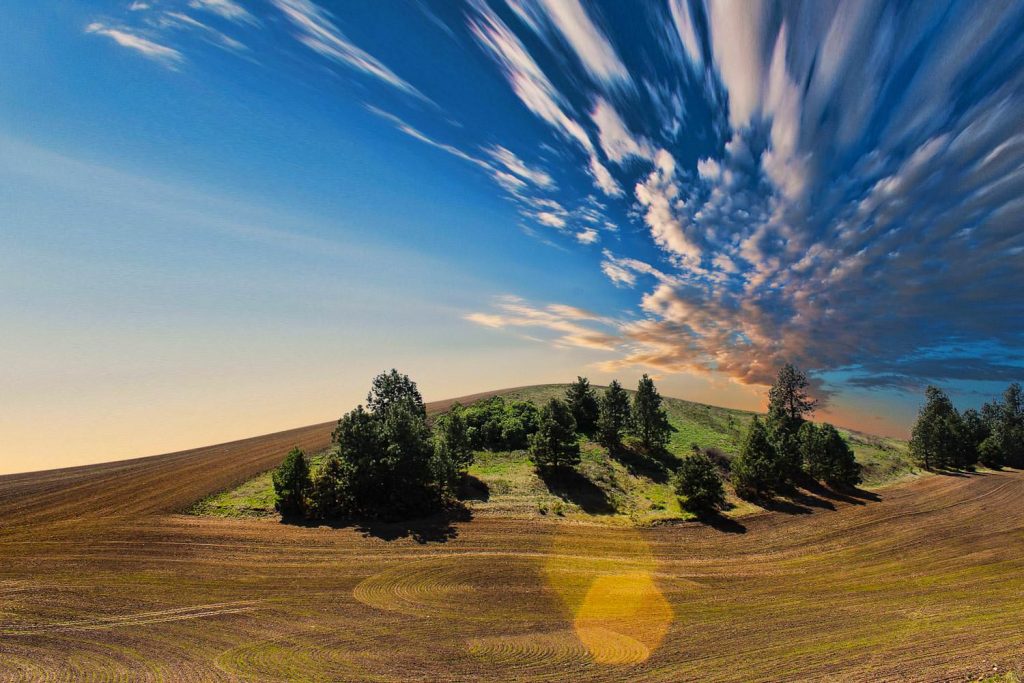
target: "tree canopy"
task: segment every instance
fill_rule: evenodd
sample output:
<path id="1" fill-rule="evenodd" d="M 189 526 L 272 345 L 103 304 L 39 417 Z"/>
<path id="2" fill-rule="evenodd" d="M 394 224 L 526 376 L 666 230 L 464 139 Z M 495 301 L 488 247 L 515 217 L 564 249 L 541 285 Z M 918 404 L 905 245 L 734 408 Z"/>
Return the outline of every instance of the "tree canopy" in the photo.
<path id="1" fill-rule="evenodd" d="M 682 506 L 692 512 L 708 512 L 724 507 L 726 502 L 723 484 L 717 467 L 708 456 L 699 451 L 684 458 L 676 474 L 675 481 L 675 492 L 683 497 Z"/>
<path id="2" fill-rule="evenodd" d="M 631 428 L 631 408 L 628 394 L 617 380 L 612 380 L 601 396 L 599 403 L 599 415 L 597 427 L 598 439 L 601 444 L 610 449 L 619 448 L 624 432 Z"/>
<path id="3" fill-rule="evenodd" d="M 597 397 L 587 378 L 578 376 L 576 381 L 569 386 L 566 392 L 566 401 L 572 413 L 576 423 L 576 429 L 580 432 L 586 434 L 593 434 L 596 428 L 599 415 L 599 406 Z"/>
<path id="4" fill-rule="evenodd" d="M 738 495 L 749 498 L 764 495 L 777 489 L 785 482 L 785 475 L 781 468 L 778 455 L 770 439 L 764 423 L 756 415 L 752 420 L 741 445 L 740 454 L 732 461 L 732 475 L 734 487 Z"/>
<path id="5" fill-rule="evenodd" d="M 303 451 L 296 447 L 289 452 L 280 466 L 272 472 L 272 481 L 275 492 L 275 508 L 285 517 L 299 517 L 305 515 L 307 511 L 307 499 L 311 490 L 311 485 L 309 468 Z"/>
<path id="6" fill-rule="evenodd" d="M 653 381 L 648 375 L 644 374 L 638 384 L 638 388 L 633 400 L 632 415 L 632 431 L 639 439 L 642 445 L 648 450 L 662 448 L 667 444 L 672 430 L 666 412 L 662 406 L 663 399 L 658 392 Z"/>
<path id="7" fill-rule="evenodd" d="M 530 451 L 533 461 L 538 469 L 543 470 L 574 467 L 579 464 L 580 458 L 579 444 L 576 439 L 576 424 L 568 405 L 562 400 L 551 398 L 540 411 L 537 430 L 530 438 Z"/>

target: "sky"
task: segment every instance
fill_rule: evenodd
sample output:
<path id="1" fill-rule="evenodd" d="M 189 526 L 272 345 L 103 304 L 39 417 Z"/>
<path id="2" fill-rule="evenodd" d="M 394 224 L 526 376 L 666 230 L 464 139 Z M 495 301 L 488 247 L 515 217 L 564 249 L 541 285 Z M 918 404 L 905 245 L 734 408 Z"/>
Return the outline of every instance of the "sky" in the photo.
<path id="1" fill-rule="evenodd" d="M 571 0 L 93 0 L 0 4 L 0 473 L 42 469 L 165 452 L 334 419 L 363 399 L 371 376 L 393 366 L 414 377 L 427 400 L 586 375 L 598 385 L 617 377 L 629 386 L 649 372 L 664 394 L 725 406 L 760 410 L 777 367 L 789 361 L 808 371 L 821 404 L 817 418 L 878 434 L 906 436 L 928 383 L 945 387 L 961 408 L 980 405 L 1024 373 L 1024 2 L 994 0 L 954 2 L 660 0 L 638 3 Z"/>

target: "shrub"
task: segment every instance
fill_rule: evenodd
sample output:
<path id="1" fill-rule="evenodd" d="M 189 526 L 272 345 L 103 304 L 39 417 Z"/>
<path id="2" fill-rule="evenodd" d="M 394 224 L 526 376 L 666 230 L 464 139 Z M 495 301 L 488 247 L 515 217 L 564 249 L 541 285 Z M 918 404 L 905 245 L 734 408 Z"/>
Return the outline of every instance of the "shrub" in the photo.
<path id="1" fill-rule="evenodd" d="M 540 411 L 537 431 L 530 438 L 530 453 L 536 467 L 541 470 L 574 467 L 580 463 L 580 453 L 575 434 L 575 421 L 566 403 L 553 397 Z"/>
<path id="2" fill-rule="evenodd" d="M 509 401 L 498 395 L 476 403 L 464 409 L 463 416 L 466 421 L 472 448 L 480 450 L 514 450 L 527 448 L 529 444 L 529 436 L 537 430 L 538 409 L 532 403 L 525 401 Z"/>
<path id="3" fill-rule="evenodd" d="M 711 511 L 725 506 L 725 491 L 717 468 L 710 458 L 702 453 L 696 453 L 684 459 L 676 475 L 675 484 L 675 492 L 684 498 L 682 504 L 684 508 L 692 512 Z"/>
<path id="4" fill-rule="evenodd" d="M 275 508 L 285 517 L 300 517 L 305 515 L 307 511 L 307 498 L 311 489 L 309 470 L 305 455 L 301 449 L 293 448 L 287 455 L 282 463 L 271 475 L 275 493 Z"/>

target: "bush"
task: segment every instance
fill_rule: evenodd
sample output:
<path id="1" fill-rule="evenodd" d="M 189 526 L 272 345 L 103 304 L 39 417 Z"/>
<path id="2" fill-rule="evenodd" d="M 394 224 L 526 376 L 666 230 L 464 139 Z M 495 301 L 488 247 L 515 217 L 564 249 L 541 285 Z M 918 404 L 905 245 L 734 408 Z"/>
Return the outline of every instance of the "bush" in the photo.
<path id="1" fill-rule="evenodd" d="M 530 453 L 536 467 L 541 470 L 575 467 L 580 461 L 579 447 L 575 434 L 576 428 L 575 421 L 566 402 L 552 398 L 540 411 L 537 431 L 530 438 Z"/>
<path id="2" fill-rule="evenodd" d="M 464 409 L 463 416 L 466 422 L 472 448 L 479 450 L 514 450 L 528 448 L 529 438 L 537 429 L 538 410 L 532 403 L 525 401 L 509 401 L 498 395 L 476 403 Z"/>
<path id="3" fill-rule="evenodd" d="M 692 512 L 711 511 L 725 506 L 725 491 L 717 468 L 710 458 L 701 453 L 696 453 L 684 459 L 676 475 L 675 484 L 675 490 L 677 494 L 683 497 L 682 506 Z"/>
<path id="4" fill-rule="evenodd" d="M 303 450 L 294 447 L 287 455 L 282 463 L 272 474 L 272 480 L 275 492 L 275 508 L 285 517 L 300 517 L 305 515 L 307 511 L 307 501 L 311 488 L 309 469 Z"/>

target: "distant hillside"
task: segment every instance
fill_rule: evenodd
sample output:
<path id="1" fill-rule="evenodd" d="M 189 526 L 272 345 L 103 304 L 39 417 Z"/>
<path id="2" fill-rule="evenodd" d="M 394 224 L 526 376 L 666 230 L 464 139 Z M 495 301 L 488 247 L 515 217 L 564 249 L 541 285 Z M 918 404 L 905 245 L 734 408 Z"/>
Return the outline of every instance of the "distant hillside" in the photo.
<path id="1" fill-rule="evenodd" d="M 669 480 L 679 459 L 692 452 L 693 448 L 715 449 L 727 458 L 736 455 L 744 432 L 755 413 L 665 397 L 664 405 L 674 430 L 665 459 L 657 459 L 635 453 L 612 458 L 604 448 L 590 441 L 581 441 L 582 460 L 577 481 L 567 483 L 547 483 L 537 475 L 526 451 L 478 452 L 464 492 L 466 503 L 476 514 L 514 516 L 542 516 L 599 519 L 612 523 L 645 524 L 689 517 L 680 507 Z M 842 431 L 864 469 L 865 487 L 877 487 L 915 471 L 903 441 Z M 268 471 L 232 489 L 204 499 L 193 508 L 193 513 L 223 516 L 273 516 L 273 489 Z M 430 417 L 448 410 L 457 401 L 466 406 L 495 395 L 542 404 L 552 397 L 563 397 L 567 384 L 530 386 L 476 394 L 427 404 Z M 727 514 L 744 515 L 761 509 L 729 494 L 733 508 Z M 793 508 L 816 504 L 813 495 L 803 491 L 793 499 L 781 502 Z"/>

